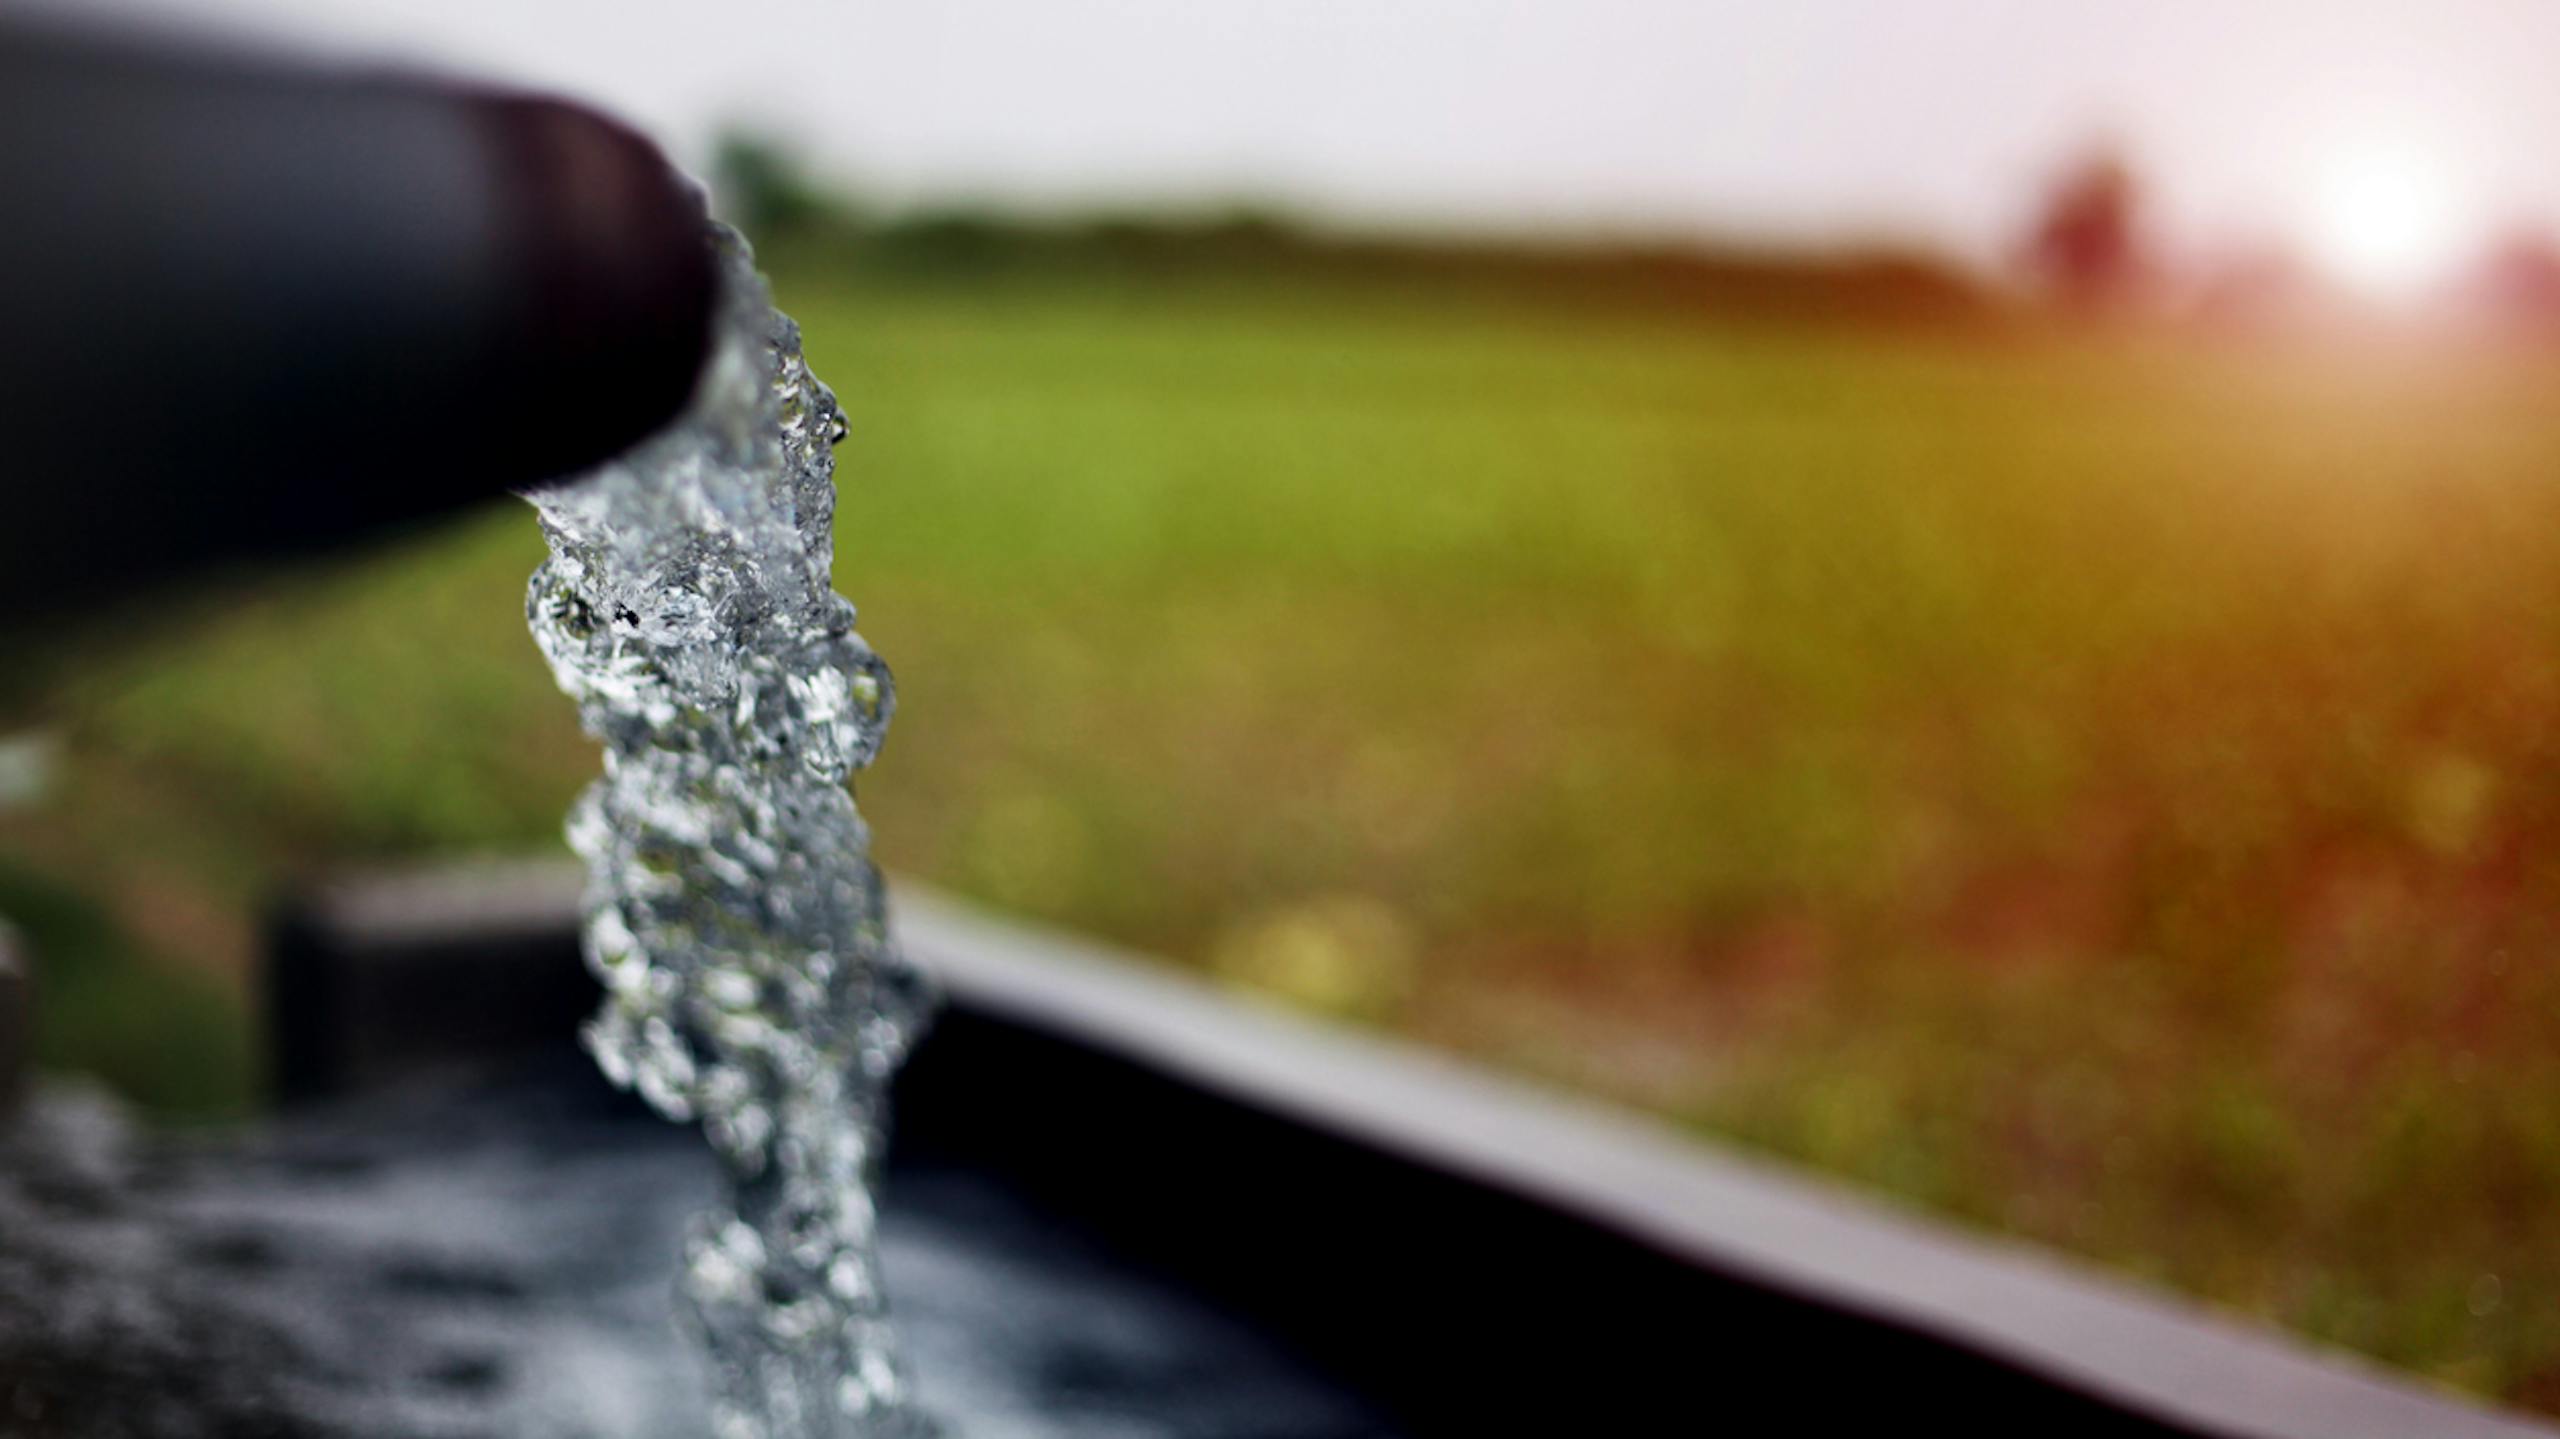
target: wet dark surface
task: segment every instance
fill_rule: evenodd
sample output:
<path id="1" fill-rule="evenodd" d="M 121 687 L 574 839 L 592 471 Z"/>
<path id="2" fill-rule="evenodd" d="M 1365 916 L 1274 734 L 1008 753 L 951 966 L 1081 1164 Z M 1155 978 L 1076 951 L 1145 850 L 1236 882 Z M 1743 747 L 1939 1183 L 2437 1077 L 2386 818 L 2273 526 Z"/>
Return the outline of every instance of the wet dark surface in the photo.
<path id="1" fill-rule="evenodd" d="M 108 1103 L 76 1090 L 48 1090 L 0 1141 L 0 1436 L 698 1436 L 706 1431 L 699 1375 L 671 1316 L 672 1271 L 682 1228 L 714 1184 L 707 1152 L 692 1134 L 637 1113 L 571 1064 L 539 1062 L 496 1079 L 434 1085 L 301 1115 L 246 1137 L 182 1139 L 138 1134 Z M 1195 1436 L 1199 1439 L 1341 1439 L 1396 1433 L 1346 1393 L 1249 1329 L 1124 1263 L 1002 1186 L 966 1169 L 923 1160 L 894 1172 L 884 1212 L 884 1264 L 926 1401 L 968 1439 Z"/>

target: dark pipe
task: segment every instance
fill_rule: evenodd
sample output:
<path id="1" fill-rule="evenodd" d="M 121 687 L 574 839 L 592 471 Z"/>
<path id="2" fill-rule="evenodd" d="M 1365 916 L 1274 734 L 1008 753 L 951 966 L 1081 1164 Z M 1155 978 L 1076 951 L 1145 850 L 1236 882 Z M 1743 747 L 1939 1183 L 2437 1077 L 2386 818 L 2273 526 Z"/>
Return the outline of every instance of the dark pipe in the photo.
<path id="1" fill-rule="evenodd" d="M 597 462 L 668 421 L 688 397 L 706 348 L 711 285 L 699 197 L 640 135 L 571 104 L 415 76 L 337 72 L 199 44 L 0 20 L 0 557 L 0 627 L 202 567 L 330 547 Z"/>

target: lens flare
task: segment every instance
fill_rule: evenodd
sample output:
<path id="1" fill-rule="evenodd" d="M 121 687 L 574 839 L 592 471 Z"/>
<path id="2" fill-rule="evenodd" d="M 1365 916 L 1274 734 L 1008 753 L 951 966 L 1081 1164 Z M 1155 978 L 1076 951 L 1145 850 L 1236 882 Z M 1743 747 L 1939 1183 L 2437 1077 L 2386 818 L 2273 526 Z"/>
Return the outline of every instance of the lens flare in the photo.
<path id="1" fill-rule="evenodd" d="M 2467 232 L 2451 187 L 2441 167 L 2422 154 L 2406 148 L 2380 148 L 2342 157 L 2327 173 L 2316 196 L 2309 239 L 2318 262 L 2341 282 L 2378 299 L 2407 299 L 2446 279 L 2458 263 Z"/>

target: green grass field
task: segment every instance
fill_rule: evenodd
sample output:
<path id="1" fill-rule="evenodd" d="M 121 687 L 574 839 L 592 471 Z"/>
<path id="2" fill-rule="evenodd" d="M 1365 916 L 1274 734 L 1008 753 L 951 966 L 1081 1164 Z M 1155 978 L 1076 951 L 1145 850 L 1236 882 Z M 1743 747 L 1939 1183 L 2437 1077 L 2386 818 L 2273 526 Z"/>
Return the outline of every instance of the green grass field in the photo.
<path id="1" fill-rule="evenodd" d="M 2511 359 L 1791 332 L 1339 285 L 886 290 L 799 266 L 779 286 L 850 414 L 837 577 L 902 680 L 897 727 L 861 791 L 889 865 L 1012 910 L 1127 941 L 1284 998 L 1610 1094 L 1960 1218 L 2040 1239 L 2480 1392 L 2560 1412 L 2560 373 Z M 521 630 L 521 583 L 541 549 L 528 514 L 510 506 L 384 558 L 213 604 L 68 673 L 55 693 L 67 750 L 52 800 L 0 820 L 0 897 L 55 954 L 56 1061 L 101 1066 L 172 1109 L 237 1107 L 242 1046 L 217 1016 L 246 966 L 258 898 L 304 867 L 426 852 L 543 847 L 595 761 Z"/>

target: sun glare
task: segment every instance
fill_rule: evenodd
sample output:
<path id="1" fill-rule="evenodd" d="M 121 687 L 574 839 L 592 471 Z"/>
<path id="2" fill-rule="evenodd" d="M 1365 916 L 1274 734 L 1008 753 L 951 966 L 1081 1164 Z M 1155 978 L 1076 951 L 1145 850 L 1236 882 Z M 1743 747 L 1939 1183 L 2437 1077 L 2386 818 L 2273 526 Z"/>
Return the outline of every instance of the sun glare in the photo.
<path id="1" fill-rule="evenodd" d="M 2377 298 L 2406 299 L 2451 273 L 2466 238 L 2449 188 L 2440 171 L 2421 154 L 2402 150 L 2378 150 L 2344 157 L 2330 169 L 2317 195 L 2309 240 L 2320 263 L 2340 281 Z"/>

